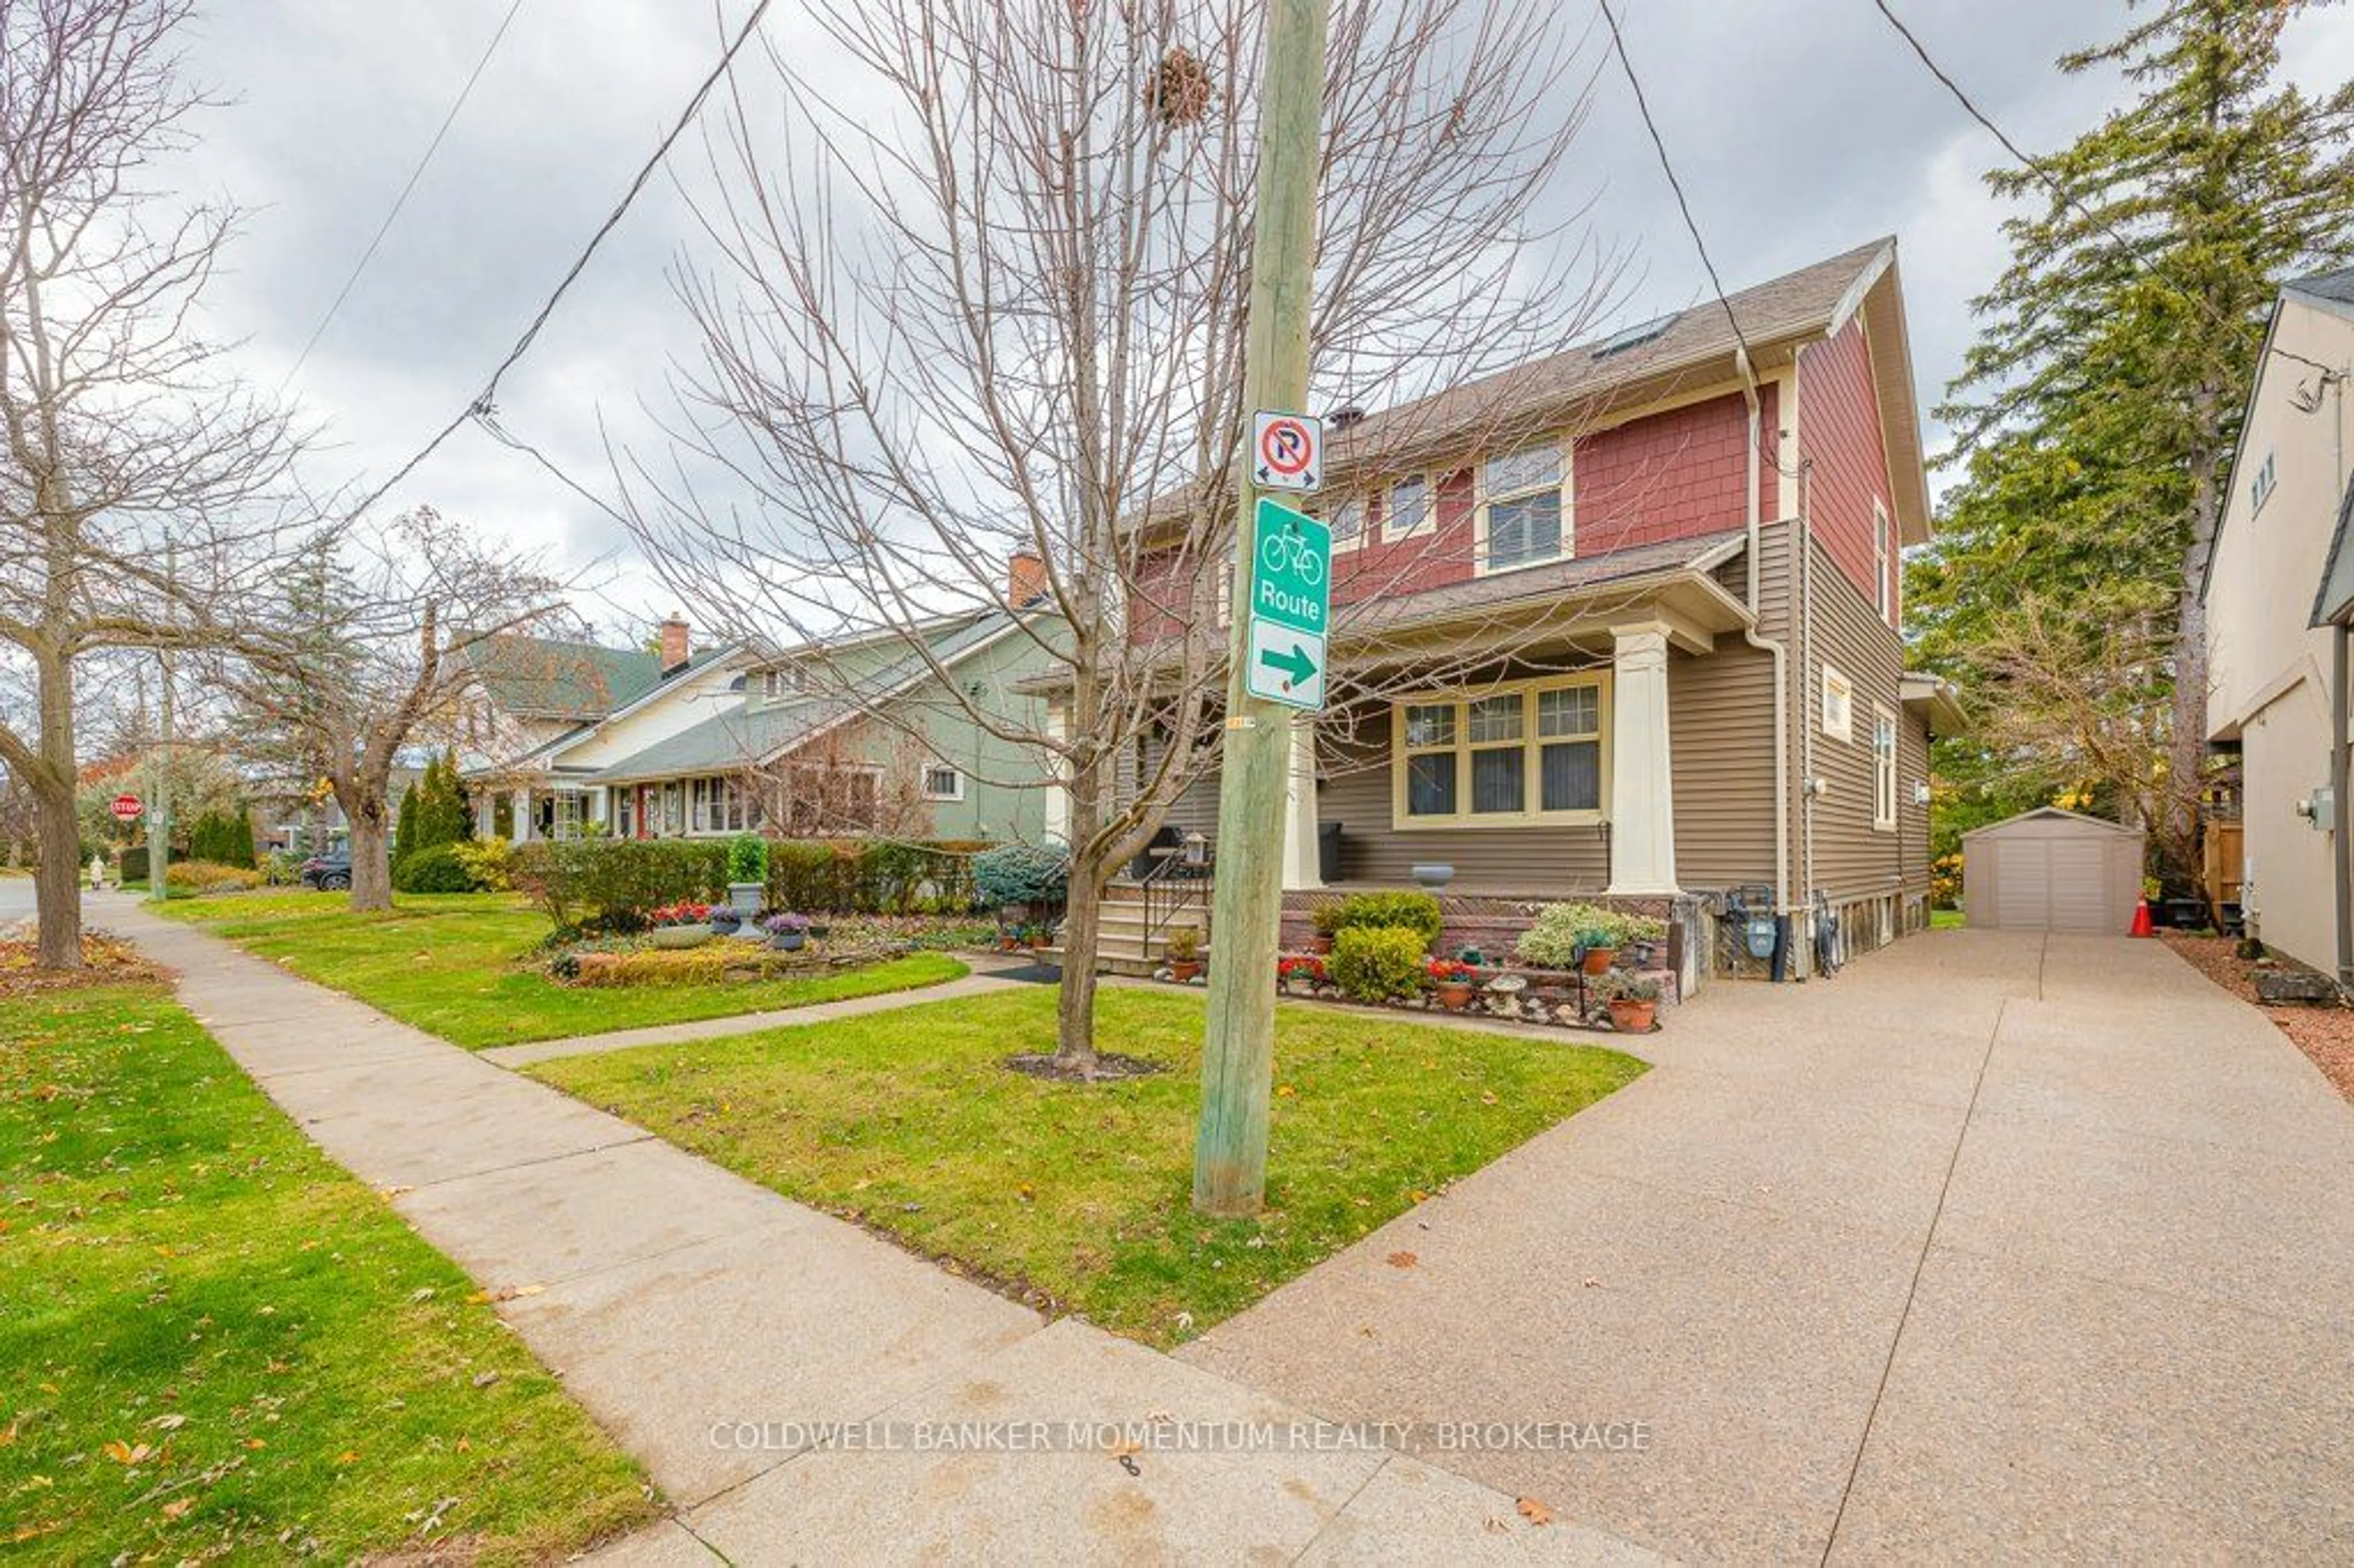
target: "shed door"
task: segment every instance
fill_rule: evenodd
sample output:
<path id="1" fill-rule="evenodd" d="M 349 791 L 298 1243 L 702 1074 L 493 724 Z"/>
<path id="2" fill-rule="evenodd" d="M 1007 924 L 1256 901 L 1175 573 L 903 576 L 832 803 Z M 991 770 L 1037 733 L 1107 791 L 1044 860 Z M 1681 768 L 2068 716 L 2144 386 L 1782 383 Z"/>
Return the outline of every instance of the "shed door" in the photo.
<path id="1" fill-rule="evenodd" d="M 2002 928 L 2094 934 L 2122 934 L 2127 916 L 2113 907 L 2106 839 L 2087 835 L 2047 838 L 2007 837 L 1996 840 L 1997 891 L 1994 924 Z"/>

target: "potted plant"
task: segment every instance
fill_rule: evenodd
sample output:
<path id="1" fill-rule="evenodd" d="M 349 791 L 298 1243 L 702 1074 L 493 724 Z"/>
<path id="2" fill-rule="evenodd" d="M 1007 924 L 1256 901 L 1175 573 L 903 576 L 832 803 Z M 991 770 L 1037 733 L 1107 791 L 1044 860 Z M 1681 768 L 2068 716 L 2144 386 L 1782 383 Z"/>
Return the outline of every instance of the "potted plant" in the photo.
<path id="1" fill-rule="evenodd" d="M 802 948 L 812 924 L 808 916 L 789 911 L 772 915 L 761 922 L 761 928 L 769 933 L 772 945 L 777 950 L 796 951 Z"/>
<path id="2" fill-rule="evenodd" d="M 1440 959 L 1430 961 L 1426 971 L 1440 1006 L 1449 1012 L 1462 1012 L 1468 1008 L 1471 1001 L 1476 972 L 1471 966 L 1458 959 Z"/>
<path id="3" fill-rule="evenodd" d="M 1616 958 L 1616 942 L 1614 935 L 1606 928 L 1596 927 L 1581 933 L 1578 939 L 1582 969 L 1587 976 L 1600 976 L 1608 973 Z"/>
<path id="4" fill-rule="evenodd" d="M 758 916 L 764 897 L 769 869 L 769 848 L 766 841 L 754 833 L 743 832 L 731 839 L 727 847 L 728 906 L 737 913 L 739 923 Z"/>
<path id="5" fill-rule="evenodd" d="M 1042 951 L 1052 946 L 1054 927 L 1050 923 L 1041 921 L 1031 924 L 1026 929 L 1026 941 L 1033 951 Z"/>
<path id="6" fill-rule="evenodd" d="M 1309 944 L 1310 952 L 1316 955 L 1328 955 L 1332 951 L 1334 937 L 1341 923 L 1342 905 L 1339 900 L 1328 900 L 1315 906 L 1310 916 L 1314 933 Z"/>
<path id="7" fill-rule="evenodd" d="M 1172 979 L 1181 983 L 1188 983 L 1200 975 L 1203 968 L 1201 958 L 1201 933 L 1198 927 L 1191 926 L 1176 926 L 1170 929 L 1165 939 L 1165 948 Z"/>
<path id="8" fill-rule="evenodd" d="M 711 906 L 696 902 L 687 901 L 656 907 L 648 912 L 648 943 L 658 948 L 684 948 L 697 947 L 712 939 Z"/>
<path id="9" fill-rule="evenodd" d="M 1651 977 L 1636 975 L 1608 975 L 1594 988 L 1606 1005 L 1615 1030 L 1627 1033 L 1648 1033 L 1655 1027 L 1657 1006 L 1662 993 L 1659 982 Z"/>
<path id="10" fill-rule="evenodd" d="M 1278 986 L 1287 992 L 1302 995 L 1312 994 L 1316 987 L 1325 981 L 1326 967 L 1320 957 L 1301 955 L 1279 958 L 1278 965 Z"/>

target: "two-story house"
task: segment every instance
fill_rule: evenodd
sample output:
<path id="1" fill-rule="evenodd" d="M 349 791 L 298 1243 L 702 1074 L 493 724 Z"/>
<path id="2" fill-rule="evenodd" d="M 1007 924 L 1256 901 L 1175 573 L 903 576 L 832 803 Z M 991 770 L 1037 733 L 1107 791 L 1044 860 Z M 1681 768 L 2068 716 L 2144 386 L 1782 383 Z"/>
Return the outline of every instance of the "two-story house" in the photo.
<path id="1" fill-rule="evenodd" d="M 2241 760 L 2242 914 L 2251 934 L 2292 958 L 2354 982 L 2353 933 L 2345 928 L 2349 865 L 2341 779 L 2349 730 L 2344 623 L 2354 608 L 2354 557 L 2347 542 L 2350 430 L 2344 386 L 2354 366 L 2354 270 L 2295 281 L 2285 287 L 2273 313 L 2203 586 L 2209 662 L 2208 740 Z"/>
<path id="2" fill-rule="evenodd" d="M 1811 969 L 1818 934 L 1865 948 L 1926 924 L 1928 741 L 1960 722 L 1950 690 L 1904 672 L 1900 550 L 1927 541 L 1931 518 L 1894 241 L 1882 240 L 1734 294 L 1399 408 L 1330 418 L 1325 486 L 1311 504 L 1333 535 L 1332 706 L 1296 730 L 1286 862 L 1287 917 L 1297 922 L 1328 886 L 1410 886 L 1444 868 L 1450 922 L 1472 929 L 1540 901 L 1610 898 L 1679 909 L 1712 934 L 1701 967 Z M 1185 635 L 1185 610 L 1228 596 L 1147 575 L 1133 634 L 1147 639 Z M 1697 922 L 1738 902 L 1784 921 L 1777 959 L 1743 956 L 1730 924 Z M 1215 832 L 1217 777 L 1199 778 L 1171 813 L 1196 844 Z"/>

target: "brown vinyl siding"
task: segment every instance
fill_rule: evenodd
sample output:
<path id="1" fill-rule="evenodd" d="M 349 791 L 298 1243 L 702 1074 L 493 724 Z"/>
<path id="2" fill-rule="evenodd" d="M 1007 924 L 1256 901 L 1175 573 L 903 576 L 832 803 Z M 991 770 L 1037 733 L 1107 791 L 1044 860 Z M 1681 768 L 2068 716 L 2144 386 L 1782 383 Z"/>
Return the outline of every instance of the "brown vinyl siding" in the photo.
<path id="1" fill-rule="evenodd" d="M 1875 705 L 1899 715 L 1898 825 L 1904 828 L 1906 785 L 1903 761 L 1902 645 L 1894 630 L 1815 540 L 1812 581 L 1812 632 L 1804 703 L 1797 716 L 1811 751 L 1810 772 L 1827 782 L 1827 794 L 1813 801 L 1810 813 L 1812 881 L 1834 902 L 1891 893 L 1903 885 L 1899 832 L 1874 828 L 1872 726 Z M 1853 686 L 1850 737 L 1842 741 L 1821 728 L 1824 665 L 1837 669 Z"/>
<path id="2" fill-rule="evenodd" d="M 1775 880 L 1773 660 L 1769 652 L 1750 647 L 1736 633 L 1719 638 L 1714 652 L 1698 657 L 1677 652 L 1670 661 L 1670 736 L 1678 883 L 1688 891 L 1720 890 L 1744 884 L 1771 885 Z"/>

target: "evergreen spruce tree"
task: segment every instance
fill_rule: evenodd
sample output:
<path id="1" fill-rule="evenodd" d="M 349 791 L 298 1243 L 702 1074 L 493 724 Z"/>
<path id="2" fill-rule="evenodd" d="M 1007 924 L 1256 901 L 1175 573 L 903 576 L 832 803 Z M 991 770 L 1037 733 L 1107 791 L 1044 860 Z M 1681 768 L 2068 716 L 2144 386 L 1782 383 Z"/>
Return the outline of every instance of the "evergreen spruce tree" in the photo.
<path id="1" fill-rule="evenodd" d="M 1968 683 L 1986 719 L 1979 736 L 1940 756 L 1940 768 L 1994 795 L 2031 798 L 2069 788 L 2147 821 L 2170 870 L 2188 876 L 2196 863 L 2196 806 L 2205 744 L 2206 632 L 2198 596 L 2271 302 L 2283 281 L 2354 256 L 2354 84 L 2314 99 L 2280 79 L 2280 33 L 2307 0 L 2169 0 L 2138 7 L 2140 17 L 2117 41 L 2062 58 L 2064 73 L 2118 69 L 2137 95 L 2063 150 L 1988 176 L 1994 191 L 2026 205 L 2006 226 L 2011 264 L 1974 308 L 1985 325 L 1939 415 L 1954 424 L 1964 477 L 1948 497 L 1938 546 L 1913 565 L 1907 580 L 1925 662 Z"/>
<path id="2" fill-rule="evenodd" d="M 390 860 L 396 871 L 419 846 L 418 842 L 420 813 L 419 798 L 424 789 L 424 779 L 419 779 L 404 791 L 397 813 L 396 827 Z"/>

